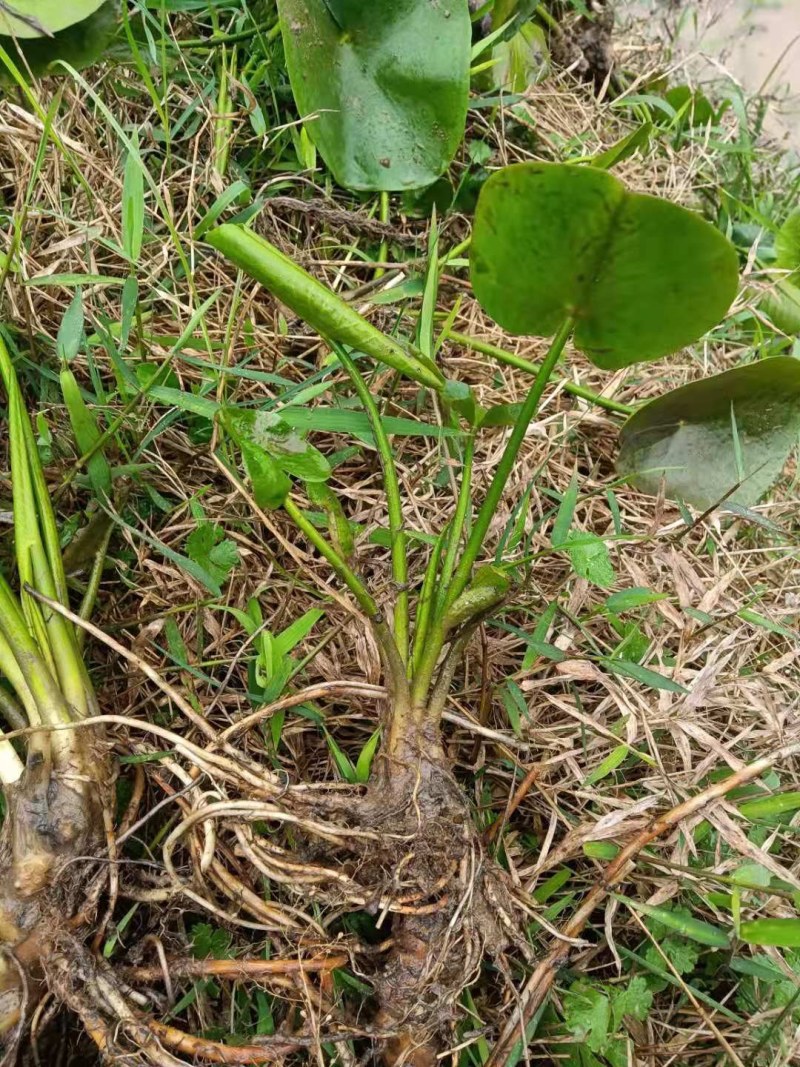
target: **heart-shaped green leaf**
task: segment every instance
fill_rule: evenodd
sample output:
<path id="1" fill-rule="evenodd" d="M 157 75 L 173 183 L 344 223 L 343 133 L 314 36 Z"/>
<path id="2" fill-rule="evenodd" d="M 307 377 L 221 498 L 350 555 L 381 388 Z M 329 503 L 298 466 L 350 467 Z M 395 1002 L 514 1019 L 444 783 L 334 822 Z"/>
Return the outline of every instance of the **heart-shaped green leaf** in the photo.
<path id="1" fill-rule="evenodd" d="M 723 499 L 749 508 L 765 494 L 780 475 L 800 432 L 800 360 L 784 356 L 767 359 L 683 386 L 645 405 L 627 420 L 622 430 L 618 467 L 621 473 L 645 492 L 657 493 L 663 481 L 667 495 L 706 509 Z"/>
<path id="2" fill-rule="evenodd" d="M 653 196 L 630 193 L 615 176 L 595 168 L 570 165 L 533 163 L 512 165 L 494 174 L 484 186 L 477 207 L 472 241 L 471 266 L 473 289 L 482 306 L 498 323 L 513 334 L 553 335 L 567 316 L 576 319 L 574 342 L 596 365 L 611 369 L 664 356 L 699 338 L 724 316 L 737 291 L 738 267 L 735 249 L 718 231 L 694 212 Z"/>
<path id="3" fill-rule="evenodd" d="M 464 0 L 278 0 L 288 73 L 300 115 L 309 120 L 308 130 L 335 179 L 348 189 L 399 190 L 428 186 L 446 169 L 463 136 L 468 98 L 471 30 L 468 6 Z"/>
<path id="4" fill-rule="evenodd" d="M 328 460 L 275 412 L 227 408 L 223 413 L 223 423 L 230 434 L 240 447 L 248 446 L 252 450 L 264 452 L 287 474 L 309 482 L 321 482 L 330 477 L 331 469 Z"/>

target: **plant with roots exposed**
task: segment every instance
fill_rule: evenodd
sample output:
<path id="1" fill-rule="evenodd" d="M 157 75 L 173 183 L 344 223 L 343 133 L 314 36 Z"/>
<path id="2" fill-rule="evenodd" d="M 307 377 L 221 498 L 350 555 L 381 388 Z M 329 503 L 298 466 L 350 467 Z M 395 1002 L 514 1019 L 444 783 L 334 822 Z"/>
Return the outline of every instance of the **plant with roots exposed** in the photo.
<path id="1" fill-rule="evenodd" d="M 552 375 L 568 342 L 606 369 L 658 358 L 694 341 L 724 316 L 738 289 L 737 255 L 724 237 L 696 215 L 655 197 L 635 195 L 603 170 L 528 163 L 498 171 L 482 191 L 472 241 L 472 279 L 476 297 L 497 321 L 512 332 L 552 336 L 552 343 L 521 406 L 486 413 L 465 384 L 448 381 L 436 357 L 433 327 L 438 278 L 435 227 L 416 344 L 391 339 L 252 231 L 228 224 L 209 233 L 207 241 L 303 317 L 326 340 L 366 418 L 380 462 L 388 519 L 394 597 L 381 604 L 354 569 L 342 506 L 326 483 L 330 463 L 274 413 L 220 408 L 218 464 L 238 486 L 245 471 L 257 509 L 282 509 L 350 593 L 350 607 L 369 624 L 383 660 L 385 694 L 377 754 L 366 786 L 344 790 L 326 783 L 288 782 L 238 743 L 267 712 L 262 709 L 220 731 L 153 671 L 149 672 L 193 730 L 193 741 L 163 726 L 104 716 L 172 748 L 160 766 L 180 783 L 171 795 L 181 814 L 162 841 L 163 877 L 141 892 L 138 900 L 180 899 L 246 931 L 279 931 L 295 958 L 220 962 L 217 972 L 245 977 L 273 969 L 309 973 L 342 965 L 348 945 L 333 948 L 316 906 L 341 914 L 366 908 L 381 916 L 386 942 L 358 965 L 372 986 L 371 1014 L 347 1019 L 322 981 L 317 996 L 325 1022 L 296 1027 L 236 1048 L 186 1034 L 150 1016 L 118 976 L 81 945 L 107 877 L 90 862 L 104 850 L 103 798 L 110 772 L 94 716 L 96 712 L 74 625 L 104 637 L 68 606 L 55 526 L 32 435 L 5 350 L 2 372 L 9 397 L 20 601 L 2 584 L 0 667 L 16 696 L 3 688 L 1 712 L 28 745 L 24 764 L 10 739 L 1 741 L 3 784 L 7 797 L 0 935 L 12 952 L 3 964 L 2 1025 L 8 1042 L 24 1032 L 23 1008 L 42 979 L 77 1012 L 108 1061 L 175 1064 L 183 1054 L 215 1062 L 253 1063 L 324 1043 L 368 1038 L 387 1062 L 432 1066 L 441 1052 L 461 996 L 486 958 L 510 945 L 531 961 L 515 891 L 488 850 L 443 747 L 442 720 L 451 687 L 477 629 L 513 596 L 514 569 L 500 558 L 484 563 L 491 523 Z M 627 475 L 680 487 L 688 500 L 764 491 L 764 451 L 775 469 L 788 447 L 787 406 L 759 404 L 779 382 L 796 391 L 798 377 L 778 357 L 753 366 L 746 384 L 721 374 L 711 401 L 681 389 L 635 412 L 622 432 Z M 460 470 L 450 519 L 431 545 L 424 574 L 411 573 L 400 483 L 379 404 L 362 372 L 367 358 L 390 368 L 433 393 L 448 429 L 452 460 Z M 474 500 L 473 459 L 479 430 L 498 423 L 510 429 L 504 450 L 482 500 Z M 674 444 L 691 463 L 692 449 L 703 449 L 711 483 L 696 471 L 681 483 L 666 458 Z M 738 428 L 736 467 L 708 464 L 709 448 L 723 456 Z M 304 508 L 295 483 L 328 517 L 327 536 Z M 243 867 L 281 891 L 266 899 L 240 874 Z M 519 1033 L 513 1020 L 500 1045 L 507 1052 Z M 284 838 L 263 831 L 263 826 L 288 829 Z"/>
<path id="2" fill-rule="evenodd" d="M 0 1038 L 14 1032 L 25 1002 L 43 976 L 43 960 L 56 958 L 59 926 L 52 917 L 85 903 L 85 886 L 79 866 L 65 872 L 64 863 L 95 854 L 104 840 L 104 795 L 109 787 L 111 768 L 100 727 L 80 729 L 80 721 L 97 715 L 96 698 L 83 661 L 78 634 L 72 624 L 34 599 L 32 589 L 63 605 L 67 603 L 67 589 L 56 525 L 34 438 L 8 351 L 0 340 L 0 371 L 7 396 L 16 562 L 21 591 L 18 599 L 5 579 L 0 575 L 0 671 L 6 683 L 0 690 L 0 711 L 21 740 L 0 739 L 0 778 L 7 808 L 0 841 L 0 943 L 14 952 L 0 957 Z"/>

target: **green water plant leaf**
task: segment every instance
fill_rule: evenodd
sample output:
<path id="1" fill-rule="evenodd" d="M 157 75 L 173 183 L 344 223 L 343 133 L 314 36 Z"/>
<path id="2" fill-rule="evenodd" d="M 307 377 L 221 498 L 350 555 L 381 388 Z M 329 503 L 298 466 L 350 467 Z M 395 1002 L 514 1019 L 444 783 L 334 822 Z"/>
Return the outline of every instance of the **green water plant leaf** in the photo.
<path id="1" fill-rule="evenodd" d="M 611 370 L 666 355 L 699 338 L 724 316 L 738 289 L 738 263 L 735 249 L 720 232 L 694 212 L 659 198 L 630 192 L 613 174 L 594 168 L 563 164 L 528 163 L 509 166 L 495 173 L 484 186 L 478 204 L 472 238 L 471 270 L 474 293 L 485 310 L 510 333 L 550 336 L 568 316 L 576 320 L 574 343 L 597 365 Z"/>
<path id="2" fill-rule="evenodd" d="M 87 18 L 102 5 L 103 0 L 4 0 L 0 10 L 0 34 L 20 38 L 34 38 L 50 36 L 63 29 Z"/>
<path id="3" fill-rule="evenodd" d="M 679 388 L 645 405 L 631 416 L 622 428 L 618 467 L 621 473 L 645 492 L 657 493 L 663 481 L 666 494 L 705 509 L 724 499 L 749 508 L 765 494 L 780 475 L 800 432 L 800 361 L 784 355 L 759 361 Z"/>
<path id="4" fill-rule="evenodd" d="M 430 185 L 445 170 L 458 148 L 464 129 L 468 102 L 471 28 L 466 0 L 302 0 L 278 0 L 288 72 L 297 106 L 319 151 L 338 183 L 348 188 L 366 190 L 402 190 Z"/>
<path id="5" fill-rule="evenodd" d="M 13 58 L 19 49 L 23 54 L 27 65 L 35 75 L 44 73 L 59 59 L 78 69 L 87 66 L 100 57 L 110 43 L 115 31 L 119 9 L 119 0 L 68 0 L 64 3 L 58 3 L 54 0 L 5 0 L 0 6 L 0 44 Z M 7 75 L 3 72 L 0 76 L 4 81 Z"/>

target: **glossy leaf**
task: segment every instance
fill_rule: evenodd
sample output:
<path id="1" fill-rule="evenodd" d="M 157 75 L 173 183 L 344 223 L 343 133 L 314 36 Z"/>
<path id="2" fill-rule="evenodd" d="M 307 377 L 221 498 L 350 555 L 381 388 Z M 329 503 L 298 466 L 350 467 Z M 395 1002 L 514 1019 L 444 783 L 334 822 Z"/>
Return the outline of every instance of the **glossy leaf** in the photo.
<path id="1" fill-rule="evenodd" d="M 653 196 L 630 193 L 616 177 L 596 168 L 544 163 L 515 164 L 495 173 L 484 186 L 478 204 L 472 239 L 472 281 L 475 295 L 486 311 L 505 329 L 515 334 L 553 335 L 567 316 L 576 318 L 574 342 L 596 365 L 611 369 L 664 356 L 699 338 L 724 316 L 738 289 L 738 264 L 735 250 L 725 237 L 694 212 Z"/>
<path id="2" fill-rule="evenodd" d="M 428 186 L 445 170 L 458 148 L 464 129 L 468 101 L 471 29 L 466 0 L 334 0 L 278 0 L 288 72 L 297 106 L 319 151 L 338 182 L 349 189 L 400 190 Z"/>
<path id="3" fill-rule="evenodd" d="M 758 501 L 779 477 L 800 430 L 800 361 L 789 357 L 774 357 L 686 385 L 650 402 L 631 416 L 622 429 L 618 468 L 623 475 L 644 491 L 657 494 L 663 480 L 667 496 L 684 500 L 700 508 L 710 507 L 723 499 L 749 508 Z"/>
<path id="4" fill-rule="evenodd" d="M 324 481 L 330 476 L 331 469 L 327 460 L 315 447 L 305 440 L 286 422 L 277 413 L 266 411 L 227 409 L 223 416 L 225 426 L 240 446 L 246 445 L 264 452 L 270 456 L 282 471 L 300 479 L 313 482 Z"/>

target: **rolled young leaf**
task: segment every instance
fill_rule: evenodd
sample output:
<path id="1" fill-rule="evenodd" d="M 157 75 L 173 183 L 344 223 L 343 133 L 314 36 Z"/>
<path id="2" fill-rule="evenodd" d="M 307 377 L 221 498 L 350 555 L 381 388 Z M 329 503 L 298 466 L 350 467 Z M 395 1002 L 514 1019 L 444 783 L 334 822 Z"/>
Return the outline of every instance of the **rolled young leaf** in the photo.
<path id="1" fill-rule="evenodd" d="M 271 291 L 323 337 L 345 344 L 401 372 L 411 379 L 438 390 L 444 386 L 444 378 L 433 363 L 410 346 L 406 347 L 383 334 L 340 298 L 263 238 L 242 226 L 225 224 L 209 232 L 204 239 L 240 268 Z"/>
<path id="2" fill-rule="evenodd" d="M 662 357 L 699 338 L 724 316 L 738 289 L 738 263 L 735 249 L 722 234 L 694 212 L 653 196 L 630 193 L 618 179 L 604 170 L 566 164 L 530 163 L 509 166 L 495 173 L 483 187 L 476 212 L 471 249 L 471 274 L 475 295 L 486 311 L 511 333 L 550 336 L 568 316 L 576 320 L 573 342 L 596 364 L 608 370 Z"/>

